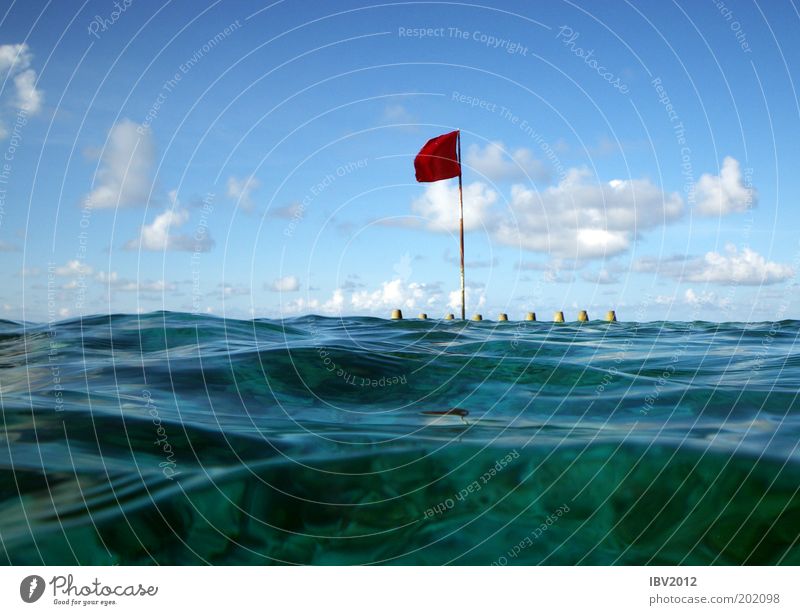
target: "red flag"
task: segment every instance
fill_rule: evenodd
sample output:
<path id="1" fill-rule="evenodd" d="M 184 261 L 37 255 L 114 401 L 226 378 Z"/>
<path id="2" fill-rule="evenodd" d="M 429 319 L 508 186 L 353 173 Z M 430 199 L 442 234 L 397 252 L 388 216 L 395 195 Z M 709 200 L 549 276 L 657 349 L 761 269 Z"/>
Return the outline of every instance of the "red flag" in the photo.
<path id="1" fill-rule="evenodd" d="M 433 182 L 455 177 L 461 175 L 461 167 L 457 152 L 459 136 L 459 131 L 458 130 L 430 139 L 422 148 L 414 161 L 417 182 Z"/>

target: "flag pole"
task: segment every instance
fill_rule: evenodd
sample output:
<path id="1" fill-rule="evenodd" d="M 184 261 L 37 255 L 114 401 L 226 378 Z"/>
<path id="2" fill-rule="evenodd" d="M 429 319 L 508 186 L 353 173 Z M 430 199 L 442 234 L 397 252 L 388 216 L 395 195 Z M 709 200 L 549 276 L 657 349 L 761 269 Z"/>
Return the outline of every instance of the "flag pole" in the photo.
<path id="1" fill-rule="evenodd" d="M 464 230 L 463 207 L 462 171 L 461 166 L 461 154 L 460 131 L 459 129 L 457 140 L 459 171 L 458 179 L 459 185 L 460 217 L 460 271 L 461 293 L 461 318 L 465 321 L 465 269 L 464 262 L 465 258 L 464 253 Z"/>

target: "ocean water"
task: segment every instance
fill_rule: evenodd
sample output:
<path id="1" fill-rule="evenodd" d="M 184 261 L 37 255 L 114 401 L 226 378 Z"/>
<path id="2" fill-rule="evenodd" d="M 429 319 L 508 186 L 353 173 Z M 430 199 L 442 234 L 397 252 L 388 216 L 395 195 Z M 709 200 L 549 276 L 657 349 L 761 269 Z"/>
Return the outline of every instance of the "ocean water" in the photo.
<path id="1" fill-rule="evenodd" d="M 307 317 L 248 321 L 161 312 L 142 315 L 99 316 L 47 324 L 0 322 L 0 561 L 11 564 L 664 564 L 800 564 L 800 383 L 799 322 L 755 323 L 493 323 Z"/>

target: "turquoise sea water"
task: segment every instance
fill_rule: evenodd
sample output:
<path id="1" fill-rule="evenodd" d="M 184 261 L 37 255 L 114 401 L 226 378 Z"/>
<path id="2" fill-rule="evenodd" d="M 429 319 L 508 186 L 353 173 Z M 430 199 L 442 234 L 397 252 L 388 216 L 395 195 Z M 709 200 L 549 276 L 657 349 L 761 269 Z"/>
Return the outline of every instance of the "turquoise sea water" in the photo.
<path id="1" fill-rule="evenodd" d="M 144 315 L 115 315 L 37 325 L 0 321 L 0 561 L 13 564 L 549 564 L 800 564 L 800 359 L 797 321 L 752 324 L 591 322 L 582 324 L 459 322 L 306 317 L 292 319 L 243 321 L 161 312 Z"/>

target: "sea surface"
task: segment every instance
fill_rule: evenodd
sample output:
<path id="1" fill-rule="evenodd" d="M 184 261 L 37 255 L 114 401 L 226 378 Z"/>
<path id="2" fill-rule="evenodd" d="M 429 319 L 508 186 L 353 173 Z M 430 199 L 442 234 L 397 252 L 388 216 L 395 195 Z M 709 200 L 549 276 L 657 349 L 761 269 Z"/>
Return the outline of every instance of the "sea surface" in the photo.
<path id="1" fill-rule="evenodd" d="M 11 564 L 497 564 L 800 564 L 800 322 L 751 323 L 665 322 L 572 324 L 304 317 L 282 320 L 236 320 L 168 312 L 99 316 L 41 324 L 0 321 L 0 562 Z"/>

